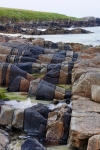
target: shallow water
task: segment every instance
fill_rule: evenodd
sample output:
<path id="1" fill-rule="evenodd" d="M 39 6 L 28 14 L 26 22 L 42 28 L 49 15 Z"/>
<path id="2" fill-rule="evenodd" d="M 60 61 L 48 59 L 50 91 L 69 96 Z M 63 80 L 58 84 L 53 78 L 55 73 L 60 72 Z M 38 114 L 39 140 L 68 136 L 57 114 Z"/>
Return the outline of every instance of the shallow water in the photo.
<path id="1" fill-rule="evenodd" d="M 62 145 L 64 146 L 52 146 L 47 148 L 47 150 L 73 150 L 75 149 L 71 149 L 67 148 L 67 145 Z"/>
<path id="2" fill-rule="evenodd" d="M 38 35 L 40 36 L 36 35 L 31 36 L 29 35 L 23 35 L 20 37 L 24 37 L 28 38 L 31 37 L 35 38 L 40 37 L 45 39 L 46 40 L 52 41 L 55 42 L 61 42 L 59 41 L 64 42 L 72 43 L 71 42 L 77 43 L 81 43 L 85 45 L 94 45 L 92 46 L 100 45 L 100 27 L 85 27 L 87 28 L 82 28 L 88 30 L 92 32 L 93 32 L 95 33 L 85 34 L 62 34 L 58 35 L 60 34 L 52 35 Z"/>

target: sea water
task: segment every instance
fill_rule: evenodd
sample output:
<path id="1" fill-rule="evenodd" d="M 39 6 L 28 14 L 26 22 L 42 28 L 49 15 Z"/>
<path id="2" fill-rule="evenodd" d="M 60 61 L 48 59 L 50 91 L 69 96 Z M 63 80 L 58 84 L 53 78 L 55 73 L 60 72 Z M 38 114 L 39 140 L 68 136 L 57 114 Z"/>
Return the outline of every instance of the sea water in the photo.
<path id="1" fill-rule="evenodd" d="M 30 37 L 37 38 L 45 38 L 43 39 L 48 40 L 54 42 L 65 42 L 72 43 L 72 42 L 76 43 L 80 43 L 86 45 L 91 45 L 95 46 L 100 45 L 100 27 L 87 27 L 82 29 L 88 30 L 92 32 L 93 32 L 95 33 L 83 34 L 63 34 L 47 35 L 23 35 L 20 37 L 24 37 L 28 38 Z"/>
<path id="2" fill-rule="evenodd" d="M 23 37 L 28 38 L 45 38 L 43 39 L 48 40 L 54 42 L 61 42 L 76 43 L 80 43 L 86 45 L 91 45 L 96 46 L 100 45 L 100 27 L 84 27 L 86 28 L 82 28 L 88 30 L 94 33 L 84 34 L 63 34 L 47 35 L 31 35 L 15 34 L 8 34 L 0 33 L 0 35 L 16 36 L 19 36 L 23 38 Z M 69 30 L 74 28 L 68 28 Z M 67 29 L 66 27 L 65 29 Z"/>

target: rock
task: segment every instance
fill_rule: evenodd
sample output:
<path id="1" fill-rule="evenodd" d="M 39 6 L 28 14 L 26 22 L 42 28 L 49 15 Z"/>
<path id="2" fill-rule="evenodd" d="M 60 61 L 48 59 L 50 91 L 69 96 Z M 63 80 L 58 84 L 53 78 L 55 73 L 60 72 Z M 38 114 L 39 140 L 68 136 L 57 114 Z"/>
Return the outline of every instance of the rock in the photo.
<path id="1" fill-rule="evenodd" d="M 18 109 L 14 110 L 14 111 L 12 123 L 12 126 L 19 129 L 23 129 L 23 125 L 24 117 L 24 109 Z"/>
<path id="2" fill-rule="evenodd" d="M 0 150 L 4 150 L 8 148 L 9 141 L 9 137 L 8 133 L 0 129 Z"/>
<path id="3" fill-rule="evenodd" d="M 9 55 L 11 51 L 11 47 L 7 47 L 0 44 L 0 54 L 8 54 Z"/>
<path id="4" fill-rule="evenodd" d="M 28 95 L 31 96 L 37 95 L 36 94 L 36 90 L 37 92 L 38 85 L 41 79 L 39 77 L 38 79 L 32 80 L 30 83 Z"/>
<path id="5" fill-rule="evenodd" d="M 74 67 L 72 74 L 72 86 L 74 82 L 78 81 L 82 74 L 85 74 L 91 72 L 91 73 L 95 73 L 95 72 L 99 73 L 100 69 L 99 68 L 91 67 L 87 67 L 83 66 L 85 67 L 81 66 L 79 68 L 75 67 L 77 68 Z"/>
<path id="6" fill-rule="evenodd" d="M 1 106 L 0 119 L 0 124 L 3 125 L 11 125 L 12 123 L 12 121 L 14 109 L 12 106 L 7 105 L 3 105 Z"/>
<path id="7" fill-rule="evenodd" d="M 95 135 L 93 136 L 89 139 L 88 144 L 87 150 L 99 150 L 100 148 L 100 135 Z"/>
<path id="8" fill-rule="evenodd" d="M 29 88 L 30 82 L 24 78 L 23 77 L 17 76 L 8 87 L 8 89 L 6 89 L 10 92 L 28 92 L 29 90 Z"/>
<path id="9" fill-rule="evenodd" d="M 69 137 L 70 144 L 72 147 L 83 148 L 87 146 L 88 140 L 88 139 L 94 135 L 99 134 L 100 134 L 100 125 L 99 127 L 100 121 L 100 113 L 99 115 L 100 111 L 100 104 L 96 103 L 92 101 L 88 98 L 76 96 L 76 100 L 73 100 L 72 105 L 72 116 L 70 126 L 70 139 Z"/>
<path id="10" fill-rule="evenodd" d="M 55 95 L 55 85 L 54 85 L 43 80 L 41 80 L 38 85 L 36 92 L 36 99 L 37 99 L 40 100 L 38 99 L 47 100 L 53 100 Z"/>
<path id="11" fill-rule="evenodd" d="M 100 102 L 100 86 L 96 85 L 92 85 L 91 88 L 91 96 L 92 100 L 97 101 L 95 102 Z"/>
<path id="12" fill-rule="evenodd" d="M 59 140 L 63 137 L 64 133 L 64 130 L 63 123 L 59 121 L 54 121 L 56 122 L 52 123 L 51 128 L 47 131 L 46 135 L 46 139 L 50 144 L 54 144 L 53 143 L 57 145 L 59 144 Z"/>
<path id="13" fill-rule="evenodd" d="M 93 33 L 90 31 L 88 31 L 84 29 L 80 28 L 76 28 L 69 31 L 71 32 L 68 33 L 73 34 L 82 34 Z"/>
<path id="14" fill-rule="evenodd" d="M 84 73 L 81 75 L 80 76 L 77 80 L 75 80 L 72 86 L 72 94 L 78 95 L 86 97 L 91 97 L 91 86 L 95 84 L 98 85 L 100 85 L 100 74 L 98 70 L 98 68 L 96 72 L 96 69 L 94 73 L 94 71 L 88 72 L 88 71 Z"/>
<path id="15" fill-rule="evenodd" d="M 84 50 L 84 53 L 91 54 L 95 53 L 99 53 L 100 51 L 100 47 L 91 47 L 88 49 Z"/>
<path id="16" fill-rule="evenodd" d="M 24 119 L 24 131 L 29 135 L 39 136 L 39 129 L 42 124 L 45 128 L 46 126 L 46 122 L 47 122 L 45 118 L 36 110 L 35 109 L 34 107 L 30 107 L 32 108 L 28 108 L 25 110 Z"/>
<path id="17" fill-rule="evenodd" d="M 16 77 L 20 76 L 25 78 L 29 81 L 33 80 L 35 78 L 33 76 L 24 71 L 12 64 L 6 63 L 0 63 L 0 85 L 2 86 L 6 86 L 4 85 L 9 86 Z"/>
<path id="18" fill-rule="evenodd" d="M 53 145 L 51 144 L 55 145 L 62 144 L 66 144 L 68 138 L 68 134 L 70 122 L 70 118 L 71 118 L 69 109 L 71 109 L 65 105 L 60 106 L 62 107 L 56 108 L 51 112 L 50 111 L 48 115 L 47 126 L 46 140 L 49 144 Z"/>
<path id="19" fill-rule="evenodd" d="M 37 35 L 46 34 L 52 35 L 50 34 L 82 34 L 93 33 L 90 31 L 88 31 L 84 29 L 80 28 L 70 30 L 62 28 L 57 27 L 55 28 L 48 28 L 44 31 L 39 31 L 41 32 L 37 31 L 31 34 Z M 55 48 L 57 48 L 57 45 L 55 45 Z"/>
<path id="20" fill-rule="evenodd" d="M 97 55 L 93 55 L 92 57 L 89 53 L 89 56 L 90 58 L 81 58 L 77 62 L 75 62 L 75 64 L 74 64 L 74 70 L 76 70 L 77 68 L 81 68 L 82 69 L 83 67 L 96 67 L 96 68 L 99 68 L 99 65 L 100 65 L 100 55 L 98 54 Z M 87 57 L 87 54 L 86 54 L 86 57 Z M 91 56 L 91 57 L 90 56 Z"/>
<path id="21" fill-rule="evenodd" d="M 73 51 L 76 52 L 84 52 L 82 51 L 91 47 L 92 46 L 86 45 L 85 45 L 74 43 L 70 43 L 71 46 Z"/>
<path id="22" fill-rule="evenodd" d="M 22 143 L 21 150 L 47 150 L 41 145 L 43 144 L 40 144 L 36 139 L 32 139 L 31 138 L 27 139 L 23 144 Z"/>
<path id="23" fill-rule="evenodd" d="M 42 38 L 37 38 L 33 40 L 32 41 L 33 45 L 37 45 L 43 47 L 44 47 L 44 41 L 46 41 Z"/>
<path id="24" fill-rule="evenodd" d="M 31 96 L 32 96 L 36 95 L 36 99 L 39 100 L 53 100 L 54 98 L 59 100 L 70 99 L 71 96 L 69 97 L 69 92 L 70 94 L 71 95 L 71 93 L 68 91 L 70 90 L 66 90 L 63 88 L 56 86 L 55 85 L 48 82 L 40 79 L 39 77 L 38 79 L 31 81 L 30 84 L 28 95 Z"/>
<path id="25" fill-rule="evenodd" d="M 7 46 L 9 47 L 5 46 L 4 46 L 0 44 L 0 54 L 15 55 L 21 56 L 32 57 L 33 54 L 28 50 L 20 50 L 16 48 L 14 48 Z M 6 56 L 7 55 L 5 55 L 5 56 Z"/>

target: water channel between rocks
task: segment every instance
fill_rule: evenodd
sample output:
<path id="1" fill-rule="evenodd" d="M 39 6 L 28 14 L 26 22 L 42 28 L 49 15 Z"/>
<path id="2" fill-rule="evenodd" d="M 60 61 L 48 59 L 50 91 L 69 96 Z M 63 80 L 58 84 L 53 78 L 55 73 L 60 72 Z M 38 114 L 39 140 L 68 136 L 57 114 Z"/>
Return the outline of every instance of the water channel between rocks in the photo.
<path id="1" fill-rule="evenodd" d="M 37 104 L 38 103 L 40 103 L 48 105 L 50 109 L 53 109 L 62 105 L 60 102 L 58 105 L 55 105 L 50 102 L 52 101 L 45 101 L 39 100 L 39 101 L 35 99 L 35 97 L 28 98 L 27 95 L 27 93 L 19 92 L 8 92 L 7 93 L 6 88 L 4 88 L 0 87 L 0 93 L 3 93 L 1 94 L 0 95 L 1 99 L 4 98 L 6 99 L 6 97 L 10 100 L 8 100 L 4 103 L 9 104 L 15 107 L 16 108 L 25 108 L 30 107 Z M 64 145 L 60 146 L 49 146 L 48 145 L 47 150 L 73 150 L 68 148 L 67 149 L 67 145 Z M 14 135 L 16 138 L 16 133 Z"/>

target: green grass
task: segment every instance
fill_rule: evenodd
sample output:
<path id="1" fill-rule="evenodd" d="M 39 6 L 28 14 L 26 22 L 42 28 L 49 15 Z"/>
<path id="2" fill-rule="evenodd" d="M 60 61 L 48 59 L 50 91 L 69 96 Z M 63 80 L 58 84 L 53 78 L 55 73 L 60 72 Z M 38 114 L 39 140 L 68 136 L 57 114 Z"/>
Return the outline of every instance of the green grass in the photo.
<path id="1" fill-rule="evenodd" d="M 0 19 L 3 21 L 9 20 L 16 21 L 22 21 L 20 22 L 24 21 L 28 21 L 35 20 L 33 21 L 41 20 L 39 21 L 45 20 L 43 21 L 50 20 L 63 20 L 68 19 L 73 20 L 77 20 L 77 18 L 73 17 L 71 17 L 64 15 L 56 13 L 43 12 L 28 10 L 17 9 L 5 8 L 0 7 Z"/>

